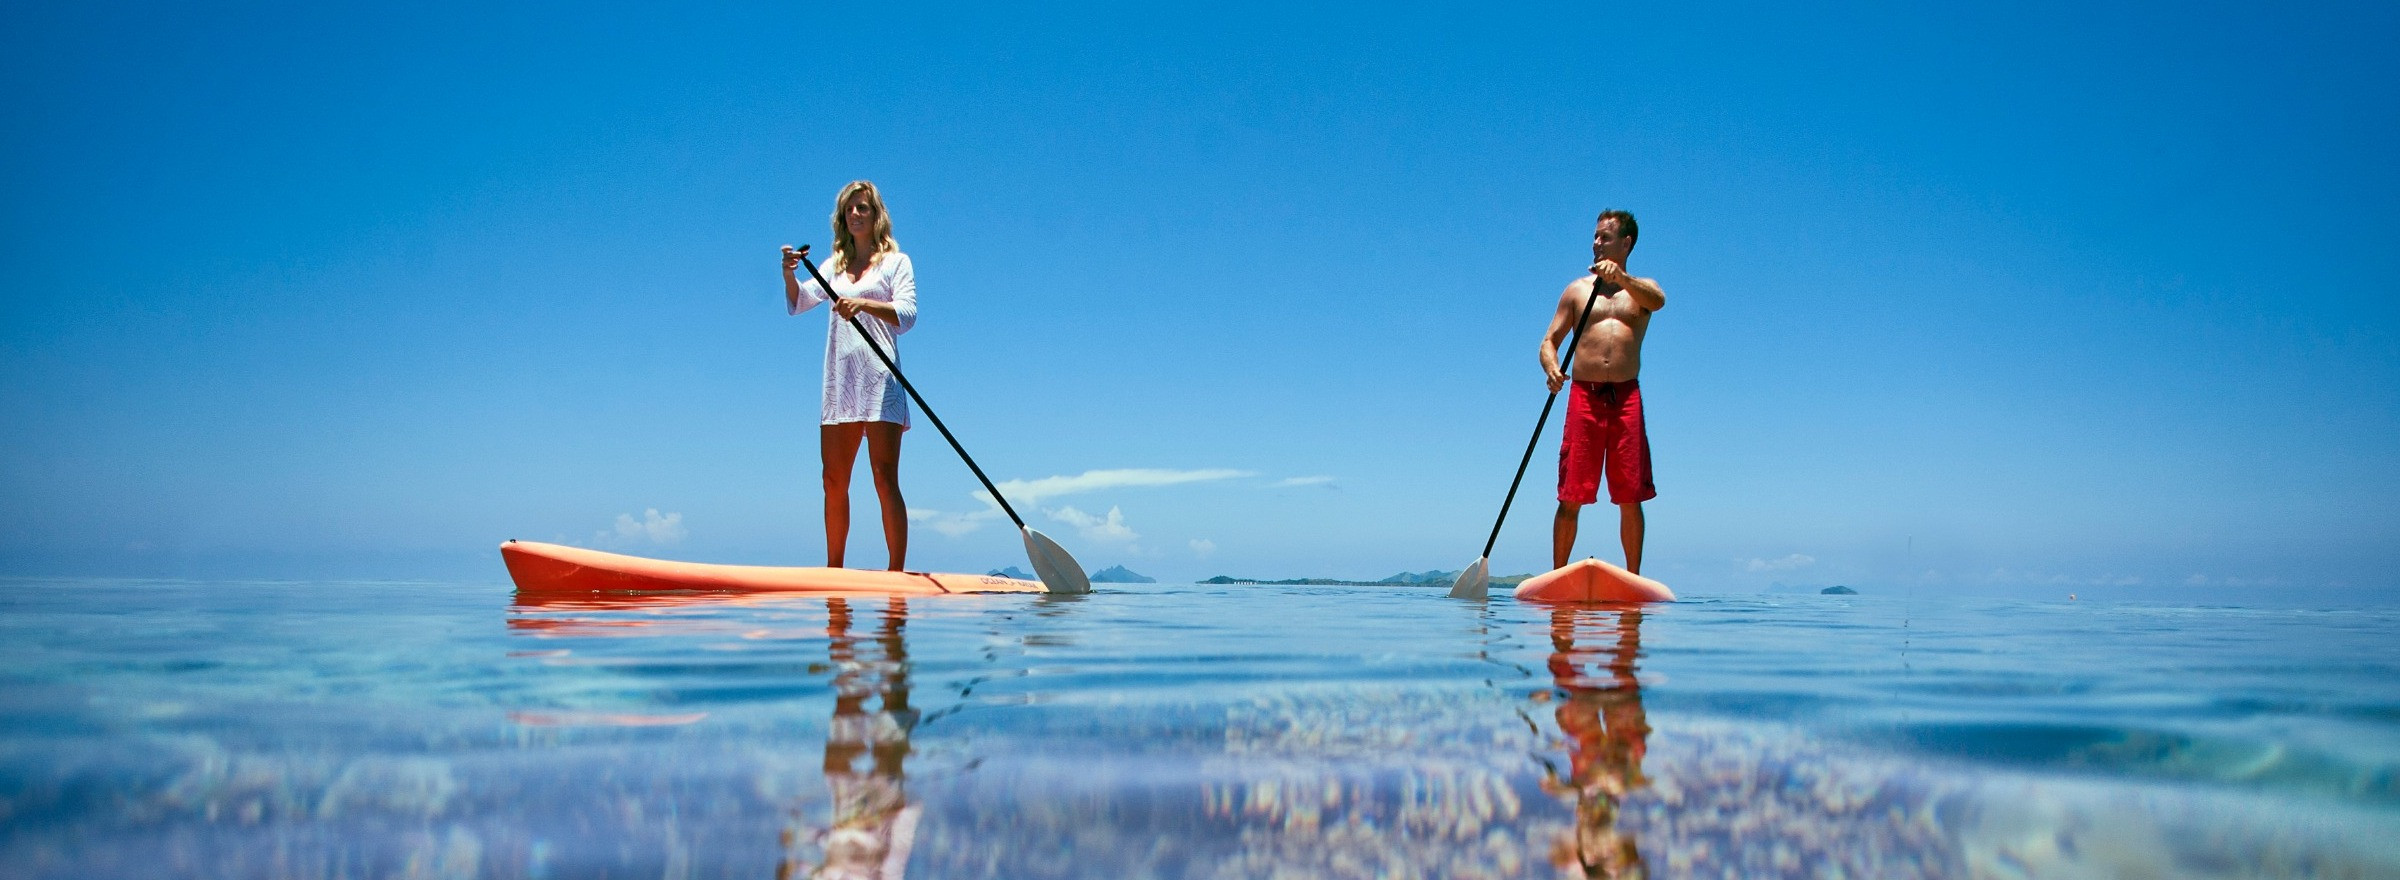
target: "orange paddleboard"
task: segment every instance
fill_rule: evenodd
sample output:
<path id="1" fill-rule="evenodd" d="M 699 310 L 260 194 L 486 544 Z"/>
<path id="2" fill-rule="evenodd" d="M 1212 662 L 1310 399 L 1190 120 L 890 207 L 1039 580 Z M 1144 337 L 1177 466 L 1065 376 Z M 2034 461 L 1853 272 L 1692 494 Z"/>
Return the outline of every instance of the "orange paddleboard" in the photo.
<path id="1" fill-rule="evenodd" d="M 1555 602 L 1602 601 L 1633 602 L 1666 602 L 1675 600 L 1675 594 L 1663 584 L 1594 558 L 1588 558 L 1528 579 L 1515 588 L 1514 597 L 1520 600 Z"/>
<path id="2" fill-rule="evenodd" d="M 1047 589 L 1038 581 L 960 574 L 876 571 L 814 567 L 781 567 L 713 564 L 658 560 L 537 542 L 510 541 L 499 547 L 520 596 L 550 600 L 635 592 L 690 591 L 800 593 L 831 596 L 920 596 L 965 593 L 1044 593 Z"/>

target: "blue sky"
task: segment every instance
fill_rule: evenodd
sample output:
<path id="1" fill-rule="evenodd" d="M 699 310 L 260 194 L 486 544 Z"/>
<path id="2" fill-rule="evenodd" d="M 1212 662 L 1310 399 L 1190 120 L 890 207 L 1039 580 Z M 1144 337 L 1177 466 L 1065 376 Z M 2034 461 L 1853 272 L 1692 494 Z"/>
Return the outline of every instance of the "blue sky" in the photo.
<path id="1" fill-rule="evenodd" d="M 1016 504 L 1093 568 L 1119 563 L 1157 576 L 1378 576 L 1472 561 L 1543 399 L 1533 348 L 1559 287 L 1584 269 L 1591 217 L 1604 206 L 1635 210 L 1645 233 L 1630 267 L 1666 288 L 1643 373 L 1662 497 L 1650 504 L 1649 572 L 1688 590 L 1752 590 L 1773 582 L 2050 591 L 2391 587 L 2400 545 L 2400 320 L 2394 266 L 2399 12 L 2379 3 L 2285 11 L 2218 5 L 1551 7 L 1494 13 L 1491 6 L 1114 8 L 481 5 L 413 9 L 224 5 L 26 9 L 0 40 L 7 89 L 0 341 L 0 572 L 500 576 L 492 544 L 516 536 L 688 559 L 813 564 L 820 560 L 815 428 L 824 318 L 782 316 L 775 246 L 823 240 L 834 191 L 855 177 L 879 182 L 920 276 L 922 321 L 902 342 L 909 374 Z M 911 432 L 904 461 L 917 567 L 967 571 L 1023 562 L 1009 530 L 975 518 L 974 480 L 930 431 Z M 1545 566 L 1554 424 L 1494 556 L 1498 572 Z M 1595 508 L 1580 551 L 1615 556 L 1612 511 Z M 861 515 L 851 560 L 880 560 L 877 526 Z"/>

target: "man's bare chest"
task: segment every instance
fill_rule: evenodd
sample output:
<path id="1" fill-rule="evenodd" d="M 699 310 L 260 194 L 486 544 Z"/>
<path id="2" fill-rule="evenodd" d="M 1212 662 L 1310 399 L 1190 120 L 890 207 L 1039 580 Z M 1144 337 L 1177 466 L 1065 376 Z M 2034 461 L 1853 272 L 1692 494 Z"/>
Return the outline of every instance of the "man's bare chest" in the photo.
<path id="1" fill-rule="evenodd" d="M 1633 301 L 1630 293 L 1620 290 L 1612 294 L 1603 293 L 1593 301 L 1585 327 L 1587 333 L 1632 331 L 1638 333 L 1648 321 L 1649 313 Z"/>

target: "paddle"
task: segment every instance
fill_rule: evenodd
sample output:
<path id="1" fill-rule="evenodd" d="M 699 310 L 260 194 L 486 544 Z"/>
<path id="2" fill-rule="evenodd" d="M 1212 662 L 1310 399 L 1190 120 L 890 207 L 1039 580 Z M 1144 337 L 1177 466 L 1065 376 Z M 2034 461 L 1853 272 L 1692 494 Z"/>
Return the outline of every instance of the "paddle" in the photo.
<path id="1" fill-rule="evenodd" d="M 949 443 L 1020 531 L 1034 572 L 1051 594 L 1082 594 L 1091 591 L 1088 577 L 1075 559 L 1057 543 L 1025 523 L 938 417 L 893 361 L 854 314 L 845 317 L 919 408 Z M 795 250 L 787 246 L 783 249 L 787 255 L 796 256 L 829 299 L 837 302 L 843 299 L 808 257 L 805 247 Z"/>
<path id="2" fill-rule="evenodd" d="M 1481 556 L 1459 574 L 1449 594 L 1451 598 L 1482 600 L 1488 597 L 1488 559 L 1530 459 L 1555 402 L 1559 390 L 1551 390 L 1528 443 Z M 1574 353 L 1589 314 L 1596 302 L 1599 282 L 1595 277 L 1594 285 L 1566 346 L 1560 367 L 1561 373 L 1569 377 L 1567 385 L 1572 383 L 1571 367 Z"/>

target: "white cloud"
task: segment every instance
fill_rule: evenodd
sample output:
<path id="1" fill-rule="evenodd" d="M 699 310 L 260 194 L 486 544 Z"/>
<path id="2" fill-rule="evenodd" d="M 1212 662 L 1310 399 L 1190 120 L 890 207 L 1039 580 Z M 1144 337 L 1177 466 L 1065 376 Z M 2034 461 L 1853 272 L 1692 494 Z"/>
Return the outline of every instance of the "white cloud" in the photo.
<path id="1" fill-rule="evenodd" d="M 957 537 L 977 530 L 987 522 L 1002 516 L 995 506 L 987 510 L 964 514 L 921 508 L 908 508 L 906 517 L 913 522 L 923 522 L 928 527 L 948 537 Z"/>
<path id="2" fill-rule="evenodd" d="M 1746 561 L 1746 570 L 1752 572 L 1797 570 L 1814 564 L 1816 561 L 1813 557 L 1802 554 L 1794 553 L 1778 559 L 1767 559 L 1753 558 Z"/>
<path id="3" fill-rule="evenodd" d="M 1042 501 L 1063 496 L 1118 488 L 1171 485 L 1254 476 L 1254 472 L 1226 469 L 1175 470 L 1169 469 L 1116 469 L 1087 471 L 1073 476 L 1054 476 L 1031 480 L 1007 480 L 996 484 L 1003 494 L 1020 512 L 1039 507 Z M 910 508 L 908 517 L 952 538 L 978 530 L 984 525 L 1005 519 L 1005 513 L 989 492 L 978 489 L 971 496 L 985 506 L 981 509 L 962 513 L 923 508 Z M 1073 523 L 1087 530 L 1087 538 L 1133 540 L 1133 532 L 1124 529 L 1122 539 L 1107 527 L 1105 520 L 1069 507 L 1058 510 L 1043 509 L 1055 519 L 1072 522 L 1061 518 L 1062 513 L 1083 517 L 1100 526 L 1096 534 L 1080 523 Z"/>
<path id="4" fill-rule="evenodd" d="M 1129 544 L 1138 539 L 1138 535 L 1125 525 L 1121 509 L 1112 506 L 1104 517 L 1091 515 L 1071 506 L 1043 511 L 1053 519 L 1075 526 L 1082 537 L 1096 541 L 1125 543 Z"/>
<path id="5" fill-rule="evenodd" d="M 1338 488 L 1333 485 L 1335 477 L 1329 476 L 1306 476 L 1285 478 L 1274 483 L 1273 486 L 1278 488 L 1289 487 L 1323 486 L 1329 488 Z"/>
<path id="6" fill-rule="evenodd" d="M 595 535 L 596 540 L 611 538 L 628 541 L 643 540 L 660 545 L 676 544 L 688 534 L 679 512 L 663 514 L 655 508 L 647 508 L 642 519 L 636 520 L 631 514 L 620 514 L 615 523 L 613 532 L 604 531 Z"/>
<path id="7" fill-rule="evenodd" d="M 1196 556 L 1205 557 L 1211 555 L 1217 547 L 1212 540 L 1202 538 L 1189 540 L 1188 545 Z"/>

